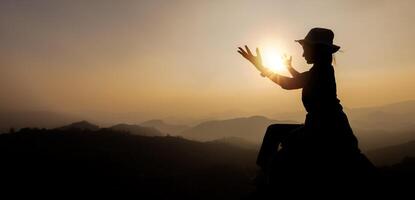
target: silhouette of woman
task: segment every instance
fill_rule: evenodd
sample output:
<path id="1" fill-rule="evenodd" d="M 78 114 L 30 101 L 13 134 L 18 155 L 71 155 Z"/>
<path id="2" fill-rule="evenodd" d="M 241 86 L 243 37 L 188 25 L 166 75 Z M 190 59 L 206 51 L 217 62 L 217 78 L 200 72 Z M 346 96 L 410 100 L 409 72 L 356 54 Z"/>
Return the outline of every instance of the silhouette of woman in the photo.
<path id="1" fill-rule="evenodd" d="M 273 129 L 279 129 L 272 125 L 268 128 L 258 157 L 257 164 L 263 168 L 267 167 L 268 157 L 277 149 L 273 145 L 282 143 L 282 150 L 286 149 L 290 156 L 298 160 L 305 158 L 307 163 L 316 161 L 318 157 L 322 159 L 317 162 L 327 162 L 329 157 L 330 162 L 334 162 L 334 157 L 341 161 L 343 166 L 347 162 L 345 158 L 349 158 L 360 153 L 357 140 L 353 133 L 336 93 L 336 85 L 334 71 L 332 64 L 332 54 L 338 51 L 340 47 L 333 44 L 334 33 L 331 30 L 323 28 L 312 28 L 304 39 L 296 40 L 303 48 L 303 56 L 308 64 L 313 64 L 310 70 L 302 73 L 295 70 L 291 65 L 291 57 L 286 60 L 287 69 L 293 77 L 287 77 L 271 71 L 262 65 L 260 50 L 256 49 L 256 56 L 253 55 L 248 47 L 242 48 L 240 46 L 238 52 L 255 66 L 260 71 L 262 76 L 268 78 L 285 89 L 289 90 L 298 89 L 302 89 L 302 101 L 307 113 L 304 126 L 286 127 L 280 126 L 279 133 L 274 133 Z"/>

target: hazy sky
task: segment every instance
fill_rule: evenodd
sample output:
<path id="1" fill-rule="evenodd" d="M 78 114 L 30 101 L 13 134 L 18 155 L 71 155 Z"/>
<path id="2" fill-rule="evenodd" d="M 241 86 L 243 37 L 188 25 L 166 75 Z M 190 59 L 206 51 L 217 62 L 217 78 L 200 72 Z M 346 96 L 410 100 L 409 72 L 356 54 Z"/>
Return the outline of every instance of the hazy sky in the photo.
<path id="1" fill-rule="evenodd" d="M 325 1 L 294 0 L 286 1 L 201 0 L 177 1 L 173 0 L 159 1 L 154 0 L 140 1 L 73 1 L 38 1 L 26 0 L 13 1 L 1 0 L 0 5 L 0 110 L 44 110 L 75 113 L 105 112 L 110 113 L 142 113 L 150 118 L 174 117 L 178 119 L 210 117 L 226 117 L 258 114 L 272 116 L 276 113 L 303 110 L 300 97 L 300 90 L 292 91 L 283 90 L 269 80 L 262 78 L 256 70 L 235 51 L 237 47 L 246 44 L 255 47 L 271 46 L 294 57 L 293 64 L 301 71 L 310 69 L 301 56 L 302 48 L 292 40 L 303 38 L 313 26 L 332 28 L 335 33 L 335 43 L 341 46 L 342 52 L 336 54 L 337 65 L 335 66 L 339 99 L 345 107 L 356 107 L 378 105 L 406 100 L 415 99 L 415 67 L 413 61 L 415 54 L 415 28 L 413 24 L 415 1 L 382 1 L 378 0 L 340 1 L 331 0 Z"/>

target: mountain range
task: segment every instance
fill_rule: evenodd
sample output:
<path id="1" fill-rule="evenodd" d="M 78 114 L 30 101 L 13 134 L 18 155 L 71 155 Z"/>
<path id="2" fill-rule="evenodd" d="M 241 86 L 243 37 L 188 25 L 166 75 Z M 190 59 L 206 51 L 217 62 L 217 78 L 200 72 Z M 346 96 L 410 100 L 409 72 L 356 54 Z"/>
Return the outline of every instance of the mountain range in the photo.
<path id="1" fill-rule="evenodd" d="M 256 116 L 248 118 L 239 118 L 227 120 L 218 120 L 204 123 L 189 129 L 184 132 L 191 136 L 181 136 L 183 137 L 199 141 L 203 140 L 208 144 L 228 145 L 239 148 L 257 151 L 259 149 L 260 141 L 254 143 L 252 138 L 259 139 L 263 137 L 255 135 L 263 133 L 261 129 L 266 128 L 269 124 L 282 122 L 270 120 L 264 117 Z M 361 146 L 369 146 L 373 148 L 362 148 L 372 162 L 379 166 L 386 166 L 396 164 L 406 157 L 415 157 L 415 139 L 413 139 L 414 132 L 410 132 L 397 134 L 393 141 L 385 141 L 390 139 L 389 135 L 381 131 L 375 131 L 370 134 L 377 134 L 377 140 L 370 140 L 364 137 L 368 135 L 358 135 L 361 143 L 370 142 L 372 143 L 360 145 Z M 168 135 L 153 127 L 147 127 L 140 125 L 122 124 L 118 124 L 105 129 L 127 133 L 140 136 L 163 136 Z M 79 121 L 54 129 L 60 131 L 99 131 L 100 127 L 87 121 Z M 384 145 L 390 143 L 397 143 L 392 145 Z M 161 120 L 157 124 L 164 124 Z M 211 138 L 205 138 L 207 134 Z M 198 138 L 198 134 L 203 137 Z M 210 134 L 215 132 L 219 134 Z M 240 137 L 244 135 L 248 137 Z M 241 127 L 241 124 L 246 125 Z"/>
<path id="2" fill-rule="evenodd" d="M 189 128 L 189 126 L 183 125 L 170 124 L 166 123 L 162 120 L 150 120 L 143 122 L 139 125 L 147 127 L 153 127 L 166 134 L 174 135 L 178 135 L 183 131 Z"/>
<path id="3" fill-rule="evenodd" d="M 281 121 L 269 119 L 265 117 L 261 116 L 254 116 L 250 117 L 245 117 L 223 120 L 217 120 L 204 122 L 182 132 L 181 135 L 186 138 L 202 141 L 208 141 L 217 139 L 225 137 L 238 137 L 246 140 L 252 142 L 259 144 L 262 140 L 262 138 L 265 132 L 267 127 L 272 124 L 279 123 L 296 123 L 293 121 Z"/>
<path id="4" fill-rule="evenodd" d="M 153 127 L 147 127 L 138 125 L 122 124 L 118 124 L 110 127 L 108 128 L 114 130 L 119 131 L 123 131 L 128 132 L 134 135 L 149 136 L 161 136 L 166 135 L 157 129 Z"/>
<path id="5" fill-rule="evenodd" d="M 124 132 L 134 135 L 147 136 L 161 136 L 166 135 L 153 127 L 148 127 L 137 125 L 120 123 L 109 127 L 107 127 L 107 129 Z M 83 120 L 84 121 L 75 122 L 61 127 L 55 128 L 58 130 L 73 130 L 92 131 L 96 131 L 100 129 L 100 127 L 87 121 Z"/>
<path id="6" fill-rule="evenodd" d="M 47 129 L 24 128 L 14 133 L 0 134 L 0 156 L 2 160 L 0 167 L 3 183 L 2 187 L 3 191 L 36 191 L 37 195 L 46 195 L 52 192 L 62 194 L 81 195 L 90 194 L 97 195 L 114 194 L 143 199 L 242 199 L 253 191 L 252 179 L 255 175 L 256 169 L 255 161 L 257 152 L 253 150 L 220 143 L 208 143 L 193 141 L 178 137 L 166 136 L 158 136 L 152 137 L 136 135 L 107 128 L 103 128 L 96 130 L 69 128 Z"/>
<path id="7" fill-rule="evenodd" d="M 255 162 L 258 151 L 254 149 L 239 147 L 235 144 L 245 145 L 243 140 L 232 138 L 203 142 L 188 140 L 180 137 L 166 136 L 141 136 L 107 128 L 102 128 L 95 130 L 67 127 L 65 128 L 46 129 L 24 128 L 16 132 L 0 135 L 0 156 L 4 164 L 0 165 L 0 170 L 3 174 L 2 181 L 6 184 L 1 188 L 7 192 L 16 189 L 23 191 L 36 191 L 36 194 L 45 194 L 53 191 L 62 194 L 68 193 L 77 195 L 92 194 L 126 194 L 131 195 L 135 198 L 168 199 L 246 199 L 256 190 L 252 182 L 258 169 Z M 405 158 L 393 160 L 397 163 L 386 167 L 379 168 L 380 172 L 387 176 L 386 183 L 408 187 L 413 186 L 401 180 L 414 180 L 415 158 L 407 155 Z M 379 150 L 374 154 L 389 156 L 401 155 L 410 151 L 414 152 L 415 143 L 411 142 L 403 146 Z M 75 123 L 77 128 L 79 124 L 88 125 L 83 127 L 95 127 L 83 122 Z"/>
<path id="8" fill-rule="evenodd" d="M 63 130 L 70 130 L 74 129 L 85 130 L 95 131 L 99 129 L 99 126 L 91 123 L 85 120 L 77 122 L 75 122 L 71 123 L 71 124 L 56 128 L 56 129 Z"/>
<path id="9" fill-rule="evenodd" d="M 359 129 L 365 129 L 382 130 L 394 132 L 409 131 L 415 129 L 415 99 L 414 100 L 401 102 L 385 105 L 373 107 L 369 107 L 348 109 L 344 110 L 347 112 L 352 125 Z"/>
<path id="10" fill-rule="evenodd" d="M 396 164 L 403 160 L 404 158 L 409 157 L 415 157 L 415 140 L 413 140 L 402 144 L 390 146 L 372 150 L 367 152 L 366 154 L 373 163 L 378 166 L 388 166 Z"/>
<path id="11" fill-rule="evenodd" d="M 113 128 L 123 129 L 130 132 L 148 135 L 179 135 L 183 137 L 195 140 L 205 141 L 216 140 L 224 138 L 239 138 L 258 145 L 261 141 L 267 126 L 274 123 L 303 123 L 305 114 L 303 113 L 293 113 L 281 115 L 275 119 L 290 119 L 288 120 L 277 120 L 262 116 L 242 117 L 220 120 L 212 120 L 204 121 L 196 125 L 191 126 L 183 124 L 171 124 L 159 119 L 150 120 L 139 123 L 128 124 L 120 124 Z M 358 108 L 344 109 L 347 114 L 352 127 L 355 134 L 359 140 L 361 149 L 365 151 L 404 143 L 415 139 L 415 100 L 379 106 Z M 37 112 L 0 112 L 0 132 L 8 132 L 11 127 L 17 130 L 24 127 L 38 127 L 49 128 L 62 127 L 63 124 L 68 124 L 74 121 L 79 121 L 79 117 L 60 113 L 35 111 Z M 152 127 L 155 129 L 140 130 L 145 127 Z M 99 123 L 98 119 L 94 121 Z"/>
<path id="12" fill-rule="evenodd" d="M 21 128 L 29 127 L 50 128 L 55 128 L 64 124 L 67 124 L 72 122 L 82 120 L 77 116 L 72 115 L 63 113 L 56 112 L 42 111 L 0 111 L 0 132 L 5 132 L 10 130 L 8 129 L 13 129 L 17 130 Z"/>

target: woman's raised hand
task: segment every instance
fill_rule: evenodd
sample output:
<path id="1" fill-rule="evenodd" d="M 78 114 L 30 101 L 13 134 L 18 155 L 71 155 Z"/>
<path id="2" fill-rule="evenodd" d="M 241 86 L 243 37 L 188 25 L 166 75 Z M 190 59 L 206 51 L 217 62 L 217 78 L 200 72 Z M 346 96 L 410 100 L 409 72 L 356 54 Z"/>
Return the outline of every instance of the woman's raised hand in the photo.
<path id="1" fill-rule="evenodd" d="M 293 68 L 292 63 L 292 56 L 288 57 L 285 53 L 281 58 L 284 66 L 285 66 L 292 76 L 295 77 L 299 76 L 301 74 L 298 71 Z"/>
<path id="2" fill-rule="evenodd" d="M 270 74 L 271 73 L 270 70 L 269 70 L 262 65 L 262 60 L 260 52 L 258 48 L 256 48 L 256 56 L 254 56 L 246 44 L 245 47 L 246 50 L 242 49 L 244 48 L 238 47 L 238 53 L 240 53 L 243 57 L 249 61 L 260 71 L 262 76 L 266 76 Z"/>
<path id="3" fill-rule="evenodd" d="M 289 56 L 289 57 L 285 54 L 282 56 L 281 57 L 282 61 L 285 67 L 290 68 L 292 68 L 292 56 Z"/>

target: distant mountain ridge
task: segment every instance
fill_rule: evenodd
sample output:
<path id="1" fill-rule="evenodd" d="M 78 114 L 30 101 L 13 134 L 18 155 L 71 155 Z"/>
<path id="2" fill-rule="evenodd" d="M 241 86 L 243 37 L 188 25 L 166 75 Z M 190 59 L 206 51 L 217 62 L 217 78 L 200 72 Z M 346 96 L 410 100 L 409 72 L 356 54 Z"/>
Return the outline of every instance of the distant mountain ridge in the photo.
<path id="1" fill-rule="evenodd" d="M 406 101 L 396 102 L 378 106 L 371 106 L 367 107 L 353 108 L 352 110 L 371 111 L 380 111 L 394 113 L 404 113 L 411 112 L 411 113 L 415 112 L 415 100 L 408 100 Z"/>
<path id="2" fill-rule="evenodd" d="M 415 140 L 408 142 L 402 144 L 390 146 L 382 148 L 369 151 L 366 154 L 373 163 L 378 166 L 384 166 L 396 164 L 403 160 L 406 157 L 415 157 Z"/>
<path id="3" fill-rule="evenodd" d="M 124 124 L 122 123 L 123 124 L 119 124 L 109 127 L 109 129 L 110 129 L 118 131 L 125 131 L 130 133 L 134 135 L 149 136 L 161 136 L 166 135 L 155 128 L 151 127 L 145 127 L 137 125 Z"/>
<path id="4" fill-rule="evenodd" d="M 134 125 L 122 123 L 111 126 L 106 128 L 111 130 L 118 131 L 127 132 L 134 135 L 147 136 L 160 136 L 167 135 L 152 127 L 146 127 L 138 125 Z M 92 131 L 96 131 L 100 129 L 100 127 L 85 120 L 77 122 L 75 122 L 71 123 L 71 124 L 56 128 L 58 130 L 71 130 L 75 129 Z"/>
<path id="5" fill-rule="evenodd" d="M 362 129 L 367 129 L 391 131 L 402 131 L 413 130 L 415 127 L 415 100 L 409 100 L 400 102 L 377 106 L 350 108 L 344 108 L 345 112 L 347 113 L 353 127 L 351 128 Z M 72 115 L 58 112 L 40 111 L 0 111 L 0 131 L 3 132 L 7 131 L 11 128 L 18 129 L 26 127 L 32 127 L 53 128 L 76 121 L 79 121 L 85 119 L 89 120 L 92 118 Z M 171 134 L 177 134 L 190 127 L 183 125 L 175 125 L 169 124 L 161 120 L 151 120 L 142 122 L 140 125 L 145 126 L 152 126 L 163 132 Z M 305 112 L 291 112 L 293 113 L 277 114 L 269 117 L 277 119 L 284 119 L 293 120 L 301 123 L 304 122 Z M 131 116 L 125 121 L 135 121 L 131 119 L 140 119 L 144 117 L 140 112 Z M 104 120 L 97 118 L 92 119 L 97 122 L 101 122 Z M 104 124 L 111 124 L 110 120 L 106 119 Z"/>
<path id="6" fill-rule="evenodd" d="M 288 123 L 292 124 L 297 122 L 291 121 L 281 121 L 269 119 L 265 117 L 261 116 L 253 116 L 251 117 L 246 117 L 236 118 L 224 120 L 216 120 L 204 122 L 189 129 L 184 131 L 181 135 L 186 138 L 203 141 L 215 140 L 226 137 L 236 137 L 244 139 L 252 142 L 259 143 L 262 139 L 267 127 L 272 124 L 279 123 Z"/>
<path id="7" fill-rule="evenodd" d="M 364 151 L 403 143 L 411 140 L 415 140 L 415 100 L 412 100 L 379 106 L 344 109 L 347 114 L 348 118 L 355 134 L 359 139 L 359 143 Z M 251 142 L 260 143 L 267 126 L 274 123 L 303 123 L 305 114 L 300 112 L 270 117 L 271 118 L 257 116 L 251 117 L 241 117 L 224 120 L 213 120 L 205 121 L 194 126 L 170 124 L 161 120 L 151 120 L 136 124 L 145 127 L 153 127 L 163 134 L 178 135 L 195 140 L 208 141 L 232 137 L 237 137 Z M 21 128 L 28 127 L 35 127 L 50 128 L 61 127 L 66 124 L 88 118 L 81 118 L 60 113 L 37 111 L 31 112 L 0 112 L 0 133 L 8 132 L 12 127 L 15 131 Z M 298 119 L 297 122 L 293 121 L 281 121 L 272 119 L 294 119 Z M 100 122 L 98 119 L 93 122 Z M 135 115 L 130 117 L 134 119 Z M 138 117 L 143 119 L 143 116 Z"/>
<path id="8" fill-rule="evenodd" d="M 346 111 L 352 124 L 357 128 L 362 129 L 379 129 L 387 131 L 409 131 L 415 129 L 415 100 L 401 102 L 373 107 L 355 108 L 347 110 Z"/>
<path id="9" fill-rule="evenodd" d="M 383 148 L 385 147 L 397 145 L 408 142 L 408 141 L 415 140 L 415 128 L 410 131 L 387 131 L 379 129 L 377 130 L 355 129 L 354 130 L 356 136 L 358 137 L 359 141 L 360 147 L 363 151 L 372 150 Z"/>
<path id="10" fill-rule="evenodd" d="M 63 113 L 46 111 L 0 111 L 0 133 L 6 132 L 12 128 L 16 130 L 27 127 L 36 127 L 49 128 L 53 128 L 79 120 L 79 118 L 75 116 Z"/>
<path id="11" fill-rule="evenodd" d="M 141 123 L 140 125 L 142 126 L 149 127 L 153 127 L 162 132 L 168 134 L 173 135 L 177 135 L 181 133 L 183 131 L 189 128 L 189 126 L 183 125 L 175 125 L 166 123 L 162 120 L 158 120 L 154 119 L 156 120 L 149 120 Z"/>
<path id="12" fill-rule="evenodd" d="M 75 122 L 71 123 L 71 124 L 56 128 L 56 129 L 65 130 L 77 129 L 84 130 L 96 131 L 97 130 L 100 128 L 99 126 L 91 123 L 85 120 L 77 122 Z"/>

